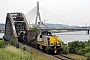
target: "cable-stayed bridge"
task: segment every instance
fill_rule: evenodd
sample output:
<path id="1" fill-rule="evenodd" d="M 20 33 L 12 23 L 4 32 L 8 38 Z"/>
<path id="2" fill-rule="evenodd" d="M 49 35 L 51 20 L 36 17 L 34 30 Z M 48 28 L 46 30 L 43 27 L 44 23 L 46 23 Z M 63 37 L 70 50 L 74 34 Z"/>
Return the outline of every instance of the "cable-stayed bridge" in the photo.
<path id="1" fill-rule="evenodd" d="M 46 20 L 44 20 L 44 22 L 42 22 L 42 19 L 41 19 L 42 15 L 40 13 L 41 13 L 39 8 L 39 2 L 37 2 L 37 6 L 33 8 L 31 11 L 28 12 L 26 15 L 26 17 L 30 25 L 31 21 L 33 21 L 34 20 L 34 25 L 37 26 L 37 27 L 39 30 L 79 30 L 79 31 L 87 31 L 87 34 L 89 34 L 90 27 L 84 28 L 82 26 L 81 28 L 75 27 L 73 28 L 73 27 L 65 27 L 63 28 L 63 26 L 62 27 L 58 27 L 58 28 L 57 27 L 54 27 L 54 28 L 52 26 L 48 28 L 48 26 L 46 25 Z M 54 19 L 54 21 L 58 18 L 58 19 L 62 19 L 58 17 L 56 18 L 56 15 L 55 18 L 54 18 L 54 15 L 52 14 L 50 15 L 47 14 L 47 13 L 43 13 L 46 14 L 45 18 L 47 16 L 47 18 L 50 17 Z M 38 20 L 40 21 L 38 22 Z M 46 12 L 44 11 L 44 12 Z M 53 16 L 53 17 L 52 16 Z M 56 19 L 55 18 L 56 18 Z M 59 21 L 60 21 L 60 20 Z"/>

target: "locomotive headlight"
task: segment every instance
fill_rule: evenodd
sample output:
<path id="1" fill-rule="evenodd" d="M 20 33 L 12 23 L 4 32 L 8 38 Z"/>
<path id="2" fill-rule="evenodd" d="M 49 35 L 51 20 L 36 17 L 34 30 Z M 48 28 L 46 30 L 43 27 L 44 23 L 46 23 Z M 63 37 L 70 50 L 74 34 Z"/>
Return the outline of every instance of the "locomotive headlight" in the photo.
<path id="1" fill-rule="evenodd" d="M 59 44 L 59 40 L 57 43 Z"/>
<path id="2" fill-rule="evenodd" d="M 53 39 L 54 41 L 56 40 L 54 39 Z"/>
<path id="3" fill-rule="evenodd" d="M 59 46 L 60 43 L 58 39 L 57 43 Z"/>
<path id="4" fill-rule="evenodd" d="M 53 45 L 53 43 L 50 44 Z"/>
<path id="5" fill-rule="evenodd" d="M 49 46 L 53 46 L 55 45 L 51 45 Z"/>
<path id="6" fill-rule="evenodd" d="M 56 45 L 59 46 L 61 45 Z"/>
<path id="7" fill-rule="evenodd" d="M 52 44 L 51 42 L 50 46 L 54 46 L 53 42 Z"/>

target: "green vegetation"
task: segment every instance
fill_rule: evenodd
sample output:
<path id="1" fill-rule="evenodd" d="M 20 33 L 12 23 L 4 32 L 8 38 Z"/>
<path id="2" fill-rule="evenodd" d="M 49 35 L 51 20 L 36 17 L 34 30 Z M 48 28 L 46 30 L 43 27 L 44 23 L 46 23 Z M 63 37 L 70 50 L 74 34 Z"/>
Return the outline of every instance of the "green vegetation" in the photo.
<path id="1" fill-rule="evenodd" d="M 10 41 L 4 42 L 3 38 L 2 40 L 0 40 L 0 46 L 3 46 L 0 48 L 0 60 L 53 60 L 53 58 L 46 55 L 37 51 L 37 50 L 33 50 L 32 48 L 30 48 L 30 52 L 28 52 L 26 51 L 26 47 L 24 46 L 22 48 L 18 48 L 18 49 L 16 48 L 18 46 L 18 43 L 17 42 L 15 42 L 15 40 L 12 38 L 12 39 L 10 39 Z M 30 52 L 32 52 L 30 53 Z M 14 47 L 15 46 L 15 47 Z"/>
<path id="2" fill-rule="evenodd" d="M 13 46 L 17 48 L 19 48 L 19 43 L 14 40 L 14 38 L 12 38 L 8 41 L 5 41 L 5 45 L 9 45 Z"/>
<path id="3" fill-rule="evenodd" d="M 4 48 L 5 46 L 5 44 L 3 40 L 0 40 L 0 48 Z"/>
<path id="4" fill-rule="evenodd" d="M 28 53 L 29 52 L 23 51 L 12 46 L 8 46 L 5 48 L 0 48 L 0 60 L 31 60 L 35 58 L 31 57 L 33 56 Z"/>
<path id="5" fill-rule="evenodd" d="M 73 58 L 76 58 L 78 60 L 87 60 L 86 57 L 80 55 L 74 54 L 68 53 L 70 54 L 66 54 L 69 56 Z"/>
<path id="6" fill-rule="evenodd" d="M 36 26 L 33 26 L 33 27 L 29 29 L 34 30 L 38 33 L 39 32 Z"/>
<path id="7" fill-rule="evenodd" d="M 68 47 L 69 53 L 72 53 L 80 55 L 87 57 L 88 60 L 90 60 L 90 40 L 86 41 L 76 41 L 70 42 L 68 43 Z"/>
<path id="8" fill-rule="evenodd" d="M 4 40 L 2 39 L 0 39 L 0 48 L 4 48 L 5 46 Z"/>
<path id="9" fill-rule="evenodd" d="M 17 42 L 12 38 L 11 37 L 10 41 L 6 42 L 5 43 L 3 39 L 0 39 L 0 60 L 53 60 L 53 58 L 41 53 L 30 48 L 31 53 L 26 52 L 26 47 L 24 46 L 21 48 L 19 48 L 19 43 Z M 62 44 L 62 52 L 61 53 L 67 54 L 67 55 L 77 59 L 80 60 L 87 60 L 85 59 L 90 60 L 90 40 L 87 41 L 77 41 L 69 42 L 68 45 L 63 43 Z M 17 49 L 18 48 L 20 49 Z M 76 55 L 77 54 L 79 55 Z"/>
<path id="10" fill-rule="evenodd" d="M 31 57 L 33 56 L 27 52 L 20 49 L 14 48 L 16 47 L 19 46 L 17 42 L 15 42 L 13 38 L 11 39 L 9 40 L 11 41 L 4 42 L 3 38 L 1 41 L 0 39 L 0 60 L 31 60 L 35 58 Z M 14 46 L 15 46 L 15 47 L 14 47 Z"/>
<path id="11" fill-rule="evenodd" d="M 90 60 L 90 55 L 88 55 L 87 58 L 87 60 Z"/>
<path id="12" fill-rule="evenodd" d="M 3 40 L 3 38 L 0 38 L 0 40 Z"/>
<path id="13" fill-rule="evenodd" d="M 24 45 L 21 49 L 24 51 L 26 51 L 26 47 Z"/>
<path id="14" fill-rule="evenodd" d="M 76 41 L 70 42 L 67 44 L 62 43 L 62 52 L 60 53 L 63 53 L 75 58 L 77 58 L 79 60 L 87 60 L 85 59 L 90 60 L 90 40 L 86 41 Z M 77 55 L 76 56 L 76 54 L 77 54 Z"/>
<path id="15" fill-rule="evenodd" d="M 41 51 L 38 51 L 34 49 L 35 50 L 31 49 L 32 53 L 32 55 L 35 59 L 36 57 L 36 60 L 54 60 L 53 57 L 50 56 L 40 52 Z"/>
<path id="16" fill-rule="evenodd" d="M 61 53 L 64 54 L 68 54 L 69 52 L 68 46 L 62 42 L 62 49 Z"/>
<path id="17" fill-rule="evenodd" d="M 79 54 L 80 55 L 85 56 L 85 54 L 90 52 L 90 46 L 89 45 L 90 41 L 86 42 L 79 41 L 76 41 L 68 43 L 69 51 L 71 53 Z"/>

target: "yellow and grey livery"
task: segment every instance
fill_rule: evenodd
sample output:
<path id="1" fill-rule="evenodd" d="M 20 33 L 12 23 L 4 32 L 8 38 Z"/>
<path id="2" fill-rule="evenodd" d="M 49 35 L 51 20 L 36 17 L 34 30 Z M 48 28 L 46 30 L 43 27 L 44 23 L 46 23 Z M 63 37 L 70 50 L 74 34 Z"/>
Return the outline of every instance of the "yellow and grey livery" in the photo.
<path id="1" fill-rule="evenodd" d="M 59 40 L 59 36 L 52 35 L 51 32 L 45 31 L 44 31 L 40 33 L 37 38 L 37 48 L 38 48 L 45 51 L 53 53 L 59 53 L 61 50 L 62 42 L 60 38 Z"/>

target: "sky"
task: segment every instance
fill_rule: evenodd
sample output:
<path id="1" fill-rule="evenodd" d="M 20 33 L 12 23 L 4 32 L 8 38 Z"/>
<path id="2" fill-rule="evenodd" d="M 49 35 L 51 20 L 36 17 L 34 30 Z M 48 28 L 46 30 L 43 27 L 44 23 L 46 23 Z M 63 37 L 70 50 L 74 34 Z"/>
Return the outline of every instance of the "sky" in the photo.
<path id="1" fill-rule="evenodd" d="M 90 27 L 90 0 L 0 0 L 0 23 L 5 23 L 6 19 L 5 21 L 6 17 L 6 14 L 12 12 L 21 12 L 25 14 L 25 15 L 29 12 L 37 5 L 37 1 L 39 1 L 40 9 L 41 9 L 40 12 L 42 21 L 46 20 L 47 23 L 63 24 L 71 25 L 86 26 L 87 24 L 87 26 L 89 25 Z M 32 22 L 31 19 L 30 21 Z"/>

